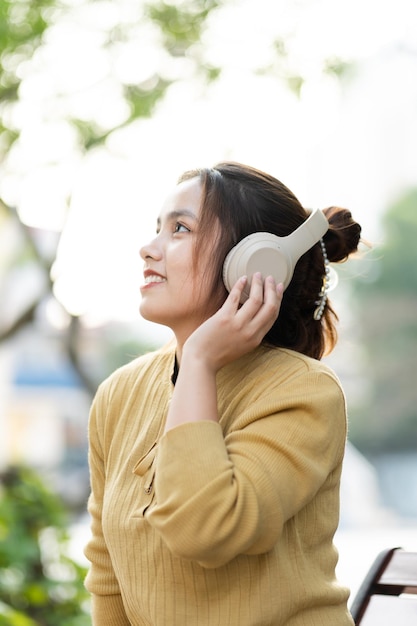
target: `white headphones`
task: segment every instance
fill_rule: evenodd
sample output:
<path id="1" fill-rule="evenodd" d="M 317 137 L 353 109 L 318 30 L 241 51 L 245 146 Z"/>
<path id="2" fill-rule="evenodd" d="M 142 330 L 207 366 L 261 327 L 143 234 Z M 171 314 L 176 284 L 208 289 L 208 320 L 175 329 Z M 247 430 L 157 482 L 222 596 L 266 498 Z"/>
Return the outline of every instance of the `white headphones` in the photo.
<path id="1" fill-rule="evenodd" d="M 249 279 L 240 299 L 242 303 L 248 299 L 252 277 L 255 272 L 260 272 L 264 279 L 269 275 L 273 276 L 277 284 L 282 282 L 286 289 L 292 278 L 295 266 L 300 257 L 312 247 L 327 231 L 329 227 L 328 221 L 321 210 L 315 209 L 304 223 L 288 236 L 280 237 L 270 233 L 262 232 L 257 232 L 247 236 L 231 249 L 226 258 L 223 267 L 223 281 L 226 288 L 229 292 L 240 277 L 246 275 Z"/>

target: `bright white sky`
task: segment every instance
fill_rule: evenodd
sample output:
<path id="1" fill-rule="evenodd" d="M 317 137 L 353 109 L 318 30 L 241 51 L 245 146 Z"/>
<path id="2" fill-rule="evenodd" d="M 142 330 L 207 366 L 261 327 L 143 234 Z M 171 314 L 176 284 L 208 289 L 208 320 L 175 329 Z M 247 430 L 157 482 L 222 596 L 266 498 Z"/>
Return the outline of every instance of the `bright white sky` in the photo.
<path id="1" fill-rule="evenodd" d="M 74 135 L 62 121 L 67 109 L 106 124 L 117 123 L 126 115 L 114 75 L 142 81 L 164 62 L 152 31 L 144 28 L 132 42 L 106 58 L 100 50 L 101 27 L 118 19 L 129 22 L 135 3 L 130 0 L 75 5 L 73 16 L 50 33 L 48 48 L 35 58 L 22 86 L 23 103 L 15 114 L 15 121 L 23 126 L 21 142 L 11 154 L 0 188 L 6 199 L 18 206 L 22 219 L 29 224 L 59 230 L 64 222 L 66 196 L 72 191 L 71 207 L 54 271 L 57 297 L 70 311 L 85 314 L 90 323 L 137 319 L 141 277 L 140 246 L 154 233 L 156 217 L 164 197 L 182 170 L 231 158 L 269 171 L 287 184 L 307 207 L 324 207 L 334 203 L 349 207 L 364 227 L 364 236 L 377 242 L 381 235 L 379 216 L 408 187 L 417 184 L 415 147 L 417 143 L 417 2 L 409 0 L 234 0 L 214 15 L 204 37 L 205 59 L 224 68 L 221 79 L 208 89 L 194 81 L 176 83 L 154 117 L 113 135 L 107 146 L 81 160 L 76 156 Z M 258 76 L 254 70 L 271 64 L 273 39 L 286 37 L 292 67 L 307 78 L 299 101 L 273 74 Z M 323 60 L 330 57 L 361 61 L 356 76 L 343 86 L 321 72 Z"/>

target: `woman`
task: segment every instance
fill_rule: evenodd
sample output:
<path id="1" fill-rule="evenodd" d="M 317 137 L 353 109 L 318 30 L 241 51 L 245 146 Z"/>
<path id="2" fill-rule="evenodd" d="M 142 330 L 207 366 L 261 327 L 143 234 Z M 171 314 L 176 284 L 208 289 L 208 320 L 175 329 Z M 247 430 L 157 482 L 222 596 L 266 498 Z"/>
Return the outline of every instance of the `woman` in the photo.
<path id="1" fill-rule="evenodd" d="M 309 214 L 283 184 L 267 174 L 237 163 L 221 163 L 214 167 L 186 173 L 162 207 L 155 239 L 141 249 L 145 273 L 140 310 L 143 317 L 171 328 L 176 341 L 156 352 L 139 358 L 116 372 L 100 386 L 89 417 L 92 537 L 85 550 L 92 565 L 85 584 L 92 595 L 93 623 L 98 626 L 150 625 L 175 626 L 345 626 L 353 624 L 346 607 L 348 591 L 335 581 L 336 551 L 332 542 L 339 516 L 339 488 L 346 433 L 345 399 L 337 378 L 319 359 L 335 345 L 335 315 L 327 299 L 328 261 L 343 261 L 358 247 L 360 228 L 347 210 L 333 207 L 325 210 L 327 232 L 297 261 L 291 282 L 286 290 L 269 275 L 240 276 L 227 294 L 222 277 L 225 258 L 231 248 L 249 234 L 262 231 L 285 237 L 306 222 Z"/>

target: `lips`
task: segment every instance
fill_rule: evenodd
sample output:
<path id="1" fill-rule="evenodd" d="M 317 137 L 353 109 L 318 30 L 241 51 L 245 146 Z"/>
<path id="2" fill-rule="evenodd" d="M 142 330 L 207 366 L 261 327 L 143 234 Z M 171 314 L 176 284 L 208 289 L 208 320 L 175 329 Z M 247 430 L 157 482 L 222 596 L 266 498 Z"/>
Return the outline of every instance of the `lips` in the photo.
<path id="1" fill-rule="evenodd" d="M 145 284 L 158 283 L 166 282 L 166 279 L 163 277 L 155 274 L 151 274 L 147 276 L 146 275 L 144 280 Z"/>
<path id="2" fill-rule="evenodd" d="M 156 271 L 150 269 L 146 269 L 144 272 L 144 286 L 147 286 L 155 284 L 159 284 L 165 282 L 166 282 L 166 278 L 157 272 L 154 272 Z"/>

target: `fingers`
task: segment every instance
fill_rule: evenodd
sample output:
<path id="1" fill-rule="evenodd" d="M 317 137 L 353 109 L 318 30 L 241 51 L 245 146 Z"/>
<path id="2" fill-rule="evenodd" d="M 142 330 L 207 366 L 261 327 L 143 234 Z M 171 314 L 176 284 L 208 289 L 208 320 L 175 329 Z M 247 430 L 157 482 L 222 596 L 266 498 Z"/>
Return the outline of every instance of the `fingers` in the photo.
<path id="1" fill-rule="evenodd" d="M 269 275 L 264 282 L 260 273 L 255 273 L 252 280 L 249 298 L 242 308 L 246 307 L 246 312 L 255 316 L 262 313 L 269 317 L 278 315 L 280 304 L 282 300 L 283 291 L 283 287 L 282 283 L 277 285 L 273 277 Z"/>
<path id="2" fill-rule="evenodd" d="M 253 275 L 250 287 L 249 298 L 240 307 L 240 299 L 249 279 L 245 276 L 241 277 L 235 284 L 230 292 L 229 296 L 223 305 L 223 309 L 234 315 L 237 314 L 247 322 L 257 317 L 261 325 L 264 318 L 268 322 L 271 318 L 273 323 L 278 315 L 284 289 L 282 283 L 276 284 L 273 276 L 268 276 L 264 281 L 261 274 L 258 272 Z"/>
<path id="3" fill-rule="evenodd" d="M 275 280 L 272 276 L 268 276 L 265 281 L 264 294 L 264 302 L 269 298 L 273 305 L 280 305 L 283 296 L 284 288 L 283 284 L 281 283 L 276 284 Z"/>
<path id="4" fill-rule="evenodd" d="M 241 329 L 246 342 L 254 347 L 260 343 L 264 337 L 269 331 L 277 319 L 279 313 L 283 292 L 283 284 L 277 285 L 272 276 L 268 276 L 263 282 L 262 276 L 257 273 L 253 276 L 248 300 L 242 305 L 235 315 L 235 319 Z"/>
<path id="5" fill-rule="evenodd" d="M 240 304 L 240 300 L 244 289 L 247 284 L 248 279 L 247 276 L 241 276 L 235 284 L 231 290 L 226 300 L 223 305 L 222 309 L 230 311 L 234 313 L 238 310 Z"/>
<path id="6" fill-rule="evenodd" d="M 248 281 L 247 277 L 241 277 L 232 288 L 222 307 L 198 328 L 187 341 L 188 344 L 194 337 L 194 342 L 201 353 L 201 345 L 205 346 L 202 351 L 214 364 L 216 368 L 221 367 L 226 363 L 235 359 L 258 346 L 274 324 L 278 316 L 283 294 L 283 284 L 277 285 L 274 279 L 270 276 L 263 280 L 261 274 L 255 274 L 252 279 L 249 297 L 241 306 L 240 299 Z"/>
<path id="7" fill-rule="evenodd" d="M 264 282 L 261 273 L 256 272 L 252 278 L 250 289 L 249 298 L 246 304 L 248 304 L 247 309 L 251 309 L 255 315 L 264 303 Z M 265 289 L 268 289 L 269 285 L 268 278 L 265 282 Z"/>

